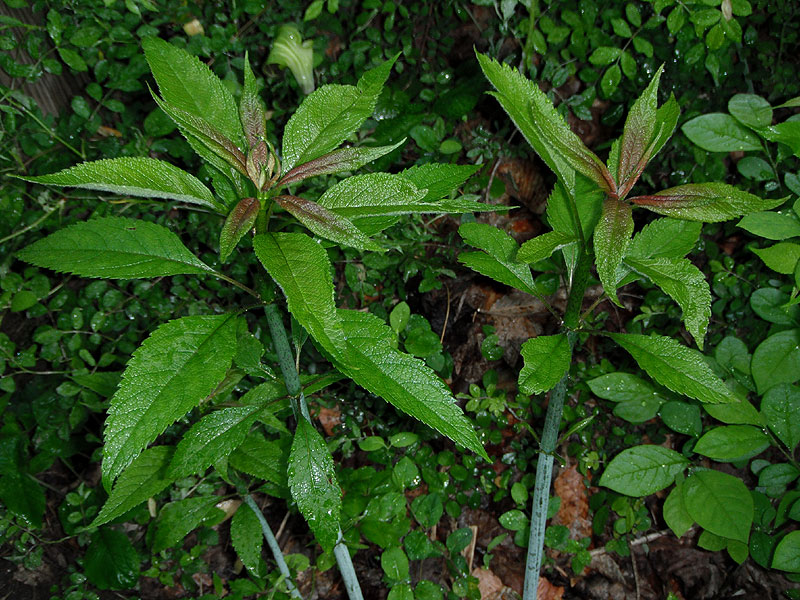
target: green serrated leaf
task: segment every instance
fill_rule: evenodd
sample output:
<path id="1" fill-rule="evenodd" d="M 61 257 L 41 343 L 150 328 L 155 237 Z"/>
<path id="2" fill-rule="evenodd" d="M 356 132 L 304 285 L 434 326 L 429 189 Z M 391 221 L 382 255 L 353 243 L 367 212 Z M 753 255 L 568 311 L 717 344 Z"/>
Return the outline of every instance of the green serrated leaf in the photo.
<path id="1" fill-rule="evenodd" d="M 200 205 L 219 211 L 222 206 L 199 180 L 182 170 L 164 161 L 142 157 L 122 157 L 82 163 L 56 173 L 34 177 L 19 177 L 24 180 L 38 183 L 95 190 L 117 194 L 151 198 L 160 198 Z"/>
<path id="2" fill-rule="evenodd" d="M 281 487 L 287 487 L 287 479 L 288 451 L 275 442 L 266 440 L 262 433 L 252 432 L 245 440 L 229 457 L 229 464 L 238 470 L 266 481 L 274 483 Z"/>
<path id="3" fill-rule="evenodd" d="M 681 307 L 687 328 L 694 338 L 699 348 L 703 348 L 704 339 L 711 313 L 711 295 L 709 286 L 702 272 L 689 261 L 682 258 L 633 258 L 629 257 L 624 260 L 632 269 L 648 278 L 672 298 Z"/>
<path id="4" fill-rule="evenodd" d="M 288 478 L 290 489 L 300 511 L 306 519 L 317 540 L 325 551 L 331 551 L 338 538 L 341 507 L 341 490 L 336 479 L 334 462 L 324 441 L 315 428 L 306 419 L 299 419 L 289 459 Z"/>
<path id="5" fill-rule="evenodd" d="M 673 339 L 664 336 L 632 334 L 611 334 L 607 334 L 634 357 L 637 363 L 657 382 L 675 392 L 689 396 L 702 402 L 715 403 L 737 402 L 738 400 L 725 385 L 711 370 L 699 352 L 683 346 Z"/>
<path id="6" fill-rule="evenodd" d="M 339 149 L 297 166 L 290 170 L 278 181 L 277 185 L 286 185 L 299 182 L 305 178 L 348 171 L 353 171 L 391 152 L 405 143 L 406 137 L 394 145 L 374 147 L 350 147 Z"/>
<path id="7" fill-rule="evenodd" d="M 701 183 L 699 184 L 687 184 L 664 190 L 653 195 L 633 197 L 629 200 L 635 204 L 662 215 L 683 219 L 708 222 L 724 221 L 754 211 L 768 210 L 782 204 L 786 199 L 764 199 L 722 183 Z"/>
<path id="8" fill-rule="evenodd" d="M 269 233 L 255 236 L 253 244 L 257 256 L 267 271 L 281 288 L 286 296 L 291 314 L 326 351 L 335 356 L 344 356 L 347 351 L 342 327 L 336 312 L 330 262 L 324 249 L 307 235 L 295 233 Z"/>
<path id="9" fill-rule="evenodd" d="M 396 56 L 363 75 L 356 86 L 334 85 L 324 85 L 309 95 L 289 120 L 284 131 L 283 144 L 283 167 L 288 172 L 296 165 L 305 163 L 329 153 L 337 147 L 372 114 L 378 97 L 397 57 Z"/>
<path id="10" fill-rule="evenodd" d="M 157 553 L 179 543 L 193 530 L 202 525 L 210 526 L 219 522 L 225 517 L 225 513 L 216 506 L 220 501 L 220 496 L 208 496 L 206 497 L 188 498 L 168 503 L 161 510 L 155 523 L 156 527 L 152 545 L 152 551 Z"/>
<path id="11" fill-rule="evenodd" d="M 520 352 L 524 360 L 524 365 L 519 375 L 519 389 L 526 394 L 540 394 L 553 388 L 569 370 L 572 353 L 566 334 L 558 334 L 550 336 L 539 336 L 529 339 L 522 345 Z"/>
<path id="12" fill-rule="evenodd" d="M 458 258 L 460 262 L 480 273 L 495 280 L 530 294 L 539 295 L 529 267 L 523 263 L 516 262 L 515 257 L 518 250 L 518 245 L 509 235 L 493 226 L 487 224 L 471 223 L 465 223 L 459 229 L 459 233 L 466 243 L 484 250 L 484 252 L 469 252 L 461 253 Z"/>
<path id="13" fill-rule="evenodd" d="M 231 542 L 237 554 L 248 571 L 255 577 L 263 577 L 266 573 L 263 567 L 264 563 L 261 557 L 262 548 L 264 540 L 260 522 L 257 516 L 250 506 L 242 504 L 237 510 L 232 519 L 230 528 Z"/>
<path id="14" fill-rule="evenodd" d="M 569 197 L 569 193 L 561 183 L 557 183 L 548 199 L 546 212 L 547 220 L 553 230 L 573 236 L 580 240 L 582 230 L 583 238 L 588 239 L 591 235 L 600 217 L 604 195 L 590 180 L 578 175 L 575 180 L 573 194 L 580 224 L 575 222 L 570 207 L 571 201 Z"/>
<path id="15" fill-rule="evenodd" d="M 295 196 L 283 195 L 275 197 L 275 201 L 285 210 L 294 216 L 312 232 L 338 244 L 364 250 L 383 250 L 380 245 L 370 239 L 348 219 L 325 208 L 318 203 Z"/>
<path id="16" fill-rule="evenodd" d="M 616 294 L 617 274 L 630 241 L 634 226 L 631 205 L 608 196 L 603 202 L 602 215 L 594 231 L 594 246 L 596 257 L 597 272 L 605 292 L 614 303 L 621 306 Z"/>
<path id="17" fill-rule="evenodd" d="M 747 543 L 753 518 L 754 509 L 752 496 L 743 482 L 738 478 L 728 474 L 710 470 L 698 470 L 690 475 L 681 486 L 684 504 L 691 518 L 705 529 L 717 535 Z"/>
<path id="18" fill-rule="evenodd" d="M 217 460 L 228 455 L 243 442 L 260 410 L 260 406 L 241 406 L 220 409 L 205 416 L 190 428 L 178 445 L 168 471 L 170 477 L 177 479 L 195 474 L 201 474 Z"/>
<path id="19" fill-rule="evenodd" d="M 485 458 L 486 454 L 472 425 L 455 402 L 450 391 L 441 379 L 422 361 L 399 351 L 393 346 L 394 334 L 381 320 L 367 313 L 339 310 L 346 336 L 350 356 L 347 364 L 337 363 L 337 368 L 365 389 L 383 398 L 397 408 L 435 429 L 455 442 Z"/>
<path id="20" fill-rule="evenodd" d="M 551 231 L 538 236 L 523 243 L 520 247 L 516 255 L 516 260 L 530 264 L 544 260 L 550 257 L 552 253 L 570 244 L 577 242 L 577 238 L 573 235 L 564 233 L 557 231 Z"/>
<path id="21" fill-rule="evenodd" d="M 92 523 L 90 527 L 96 527 L 114 520 L 165 489 L 174 479 L 166 474 L 175 449 L 171 446 L 155 446 L 144 451 L 121 473 L 99 514 Z"/>
<path id="22" fill-rule="evenodd" d="M 136 457 L 146 445 L 154 440 L 165 428 L 197 405 L 212 392 L 223 379 L 231 364 L 236 347 L 237 316 L 233 315 L 216 315 L 212 316 L 190 316 L 167 322 L 154 331 L 134 353 L 124 373 L 118 390 L 111 400 L 104 431 L 103 482 L 106 489 Z"/>
<path id="23" fill-rule="evenodd" d="M 604 471 L 598 483 L 617 492 L 630 496 L 645 496 L 656 492 L 669 486 L 674 480 L 676 475 L 688 467 L 689 461 L 679 453 L 661 446 L 649 445 L 643 445 L 625 449 L 613 458 Z"/>
<path id="24" fill-rule="evenodd" d="M 236 104 L 229 90 L 215 74 L 197 58 L 163 40 L 156 38 L 143 38 L 142 43 L 146 58 L 164 100 L 175 107 L 196 116 L 205 119 L 213 115 L 214 123 L 220 132 L 239 146 L 243 146 L 245 140 Z"/>
<path id="25" fill-rule="evenodd" d="M 420 199 L 424 202 L 432 202 L 448 196 L 459 187 L 480 168 L 480 165 L 463 165 L 436 163 L 428 163 L 423 165 L 415 165 L 399 173 L 399 176 L 408 180 L 421 190 L 427 190 L 426 194 Z"/>
<path id="26" fill-rule="evenodd" d="M 166 276 L 181 274 L 202 274 L 214 271 L 198 259 L 183 245 L 178 236 L 165 227 L 149 222 L 121 217 L 102 217 L 66 227 L 27 247 L 17 254 L 20 259 L 38 266 L 88 277 L 123 279 Z"/>
<path id="27" fill-rule="evenodd" d="M 261 206 L 257 198 L 250 197 L 241 199 L 227 216 L 220 233 L 220 260 L 224 262 L 230 255 L 240 240 L 247 232 L 253 228 L 256 219 Z"/>
<path id="28" fill-rule="evenodd" d="M 693 143 L 705 150 L 712 152 L 724 152 L 761 150 L 761 144 L 757 135 L 742 125 L 731 116 L 723 113 L 710 113 L 693 118 L 682 125 L 682 131 Z"/>
<path id="29" fill-rule="evenodd" d="M 638 259 L 657 258 L 681 258 L 693 249 L 699 238 L 702 227 L 700 222 L 668 218 L 657 219 L 646 225 L 635 235 L 626 253 L 626 257 Z"/>

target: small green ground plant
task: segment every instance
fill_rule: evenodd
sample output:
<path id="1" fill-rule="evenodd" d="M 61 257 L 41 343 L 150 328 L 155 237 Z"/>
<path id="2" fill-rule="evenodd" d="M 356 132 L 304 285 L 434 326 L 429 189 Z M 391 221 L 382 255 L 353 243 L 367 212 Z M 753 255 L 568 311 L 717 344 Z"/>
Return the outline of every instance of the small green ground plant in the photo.
<path id="1" fill-rule="evenodd" d="M 710 405 L 735 405 L 741 401 L 710 368 L 700 353 L 667 336 L 608 332 L 594 328 L 592 313 L 597 303 L 582 313 L 583 300 L 593 262 L 607 298 L 622 307 L 616 289 L 641 277 L 652 281 L 680 305 L 688 332 L 702 349 L 711 311 L 711 294 L 702 272 L 684 257 L 695 245 L 703 222 L 724 221 L 749 212 L 773 208 L 785 200 L 766 200 L 722 183 L 687 184 L 643 196 L 628 197 L 645 168 L 671 136 L 678 122 L 679 108 L 674 96 L 658 107 L 657 91 L 662 69 L 658 69 L 644 92 L 629 111 L 621 137 L 613 142 L 607 163 L 602 161 L 573 133 L 538 86 L 513 69 L 478 53 L 482 69 L 496 90 L 493 94 L 540 157 L 557 175 L 557 184 L 548 201 L 546 217 L 553 230 L 518 246 L 510 236 L 492 226 L 469 222 L 458 229 L 465 241 L 480 251 L 461 254 L 458 260 L 482 274 L 542 299 L 561 324 L 559 333 L 531 338 L 520 349 L 525 363 L 519 375 L 519 390 L 530 395 L 551 391 L 541 442 L 534 490 L 524 594 L 525 600 L 536 598 L 545 534 L 551 474 L 571 363 L 577 345 L 591 335 L 604 335 L 627 351 L 653 380 L 673 392 Z M 643 495 L 670 484 L 688 465 L 688 460 L 678 452 L 653 444 L 626 450 L 608 465 L 599 483 L 629 495 Z M 530 268 L 558 252 L 569 291 L 564 316 L 558 315 L 534 283 Z M 668 218 L 654 220 L 634 235 L 633 207 L 642 207 Z M 698 481 L 706 476 L 698 472 Z"/>
<path id="2" fill-rule="evenodd" d="M 121 580 L 104 579 L 100 587 L 125 588 L 135 581 L 135 553 L 125 534 L 109 525 L 178 479 L 214 468 L 221 478 L 237 487 L 245 504 L 232 516 L 231 536 L 240 558 L 254 577 L 263 577 L 261 556 L 262 534 L 273 551 L 291 596 L 299 597 L 268 524 L 249 493 L 251 476 L 294 498 L 323 549 L 337 558 L 350 598 L 362 597 L 340 526 L 341 494 L 331 453 L 311 422 L 305 396 L 345 376 L 472 451 L 486 458 L 475 431 L 437 375 L 420 360 L 397 350 L 397 335 L 377 318 L 358 311 L 336 309 L 326 245 L 340 244 L 363 250 L 385 251 L 372 237 L 408 213 L 446 212 L 461 213 L 485 209 L 470 199 L 446 199 L 475 169 L 470 166 L 429 164 L 396 174 L 374 173 L 345 178 L 313 201 L 294 194 L 297 184 L 308 177 L 353 171 L 398 147 L 338 147 L 369 117 L 397 56 L 363 75 L 356 86 L 325 85 L 307 97 L 285 126 L 280 159 L 267 136 L 266 117 L 257 81 L 245 58 L 245 79 L 239 102 L 205 65 L 182 50 L 157 38 L 146 38 L 142 45 L 161 94 L 153 97 L 210 169 L 215 194 L 195 177 L 163 161 L 137 156 L 83 163 L 52 175 L 24 178 L 34 182 L 150 198 L 176 200 L 226 217 L 219 236 L 219 264 L 214 268 L 193 255 L 170 229 L 145 220 L 109 215 L 73 225 L 24 248 L 18 256 L 37 266 L 87 277 L 129 279 L 184 275 L 217 277 L 250 297 L 227 308 L 215 306 L 217 314 L 199 314 L 171 320 L 157 327 L 133 355 L 110 402 L 104 432 L 102 476 L 109 498 L 92 522 L 92 552 L 103 553 L 131 567 Z M 221 521 L 220 497 L 207 492 L 168 503 L 159 511 L 151 542 L 154 552 L 171 546 L 196 527 Z M 252 248 L 266 271 L 245 283 L 224 274 L 222 265 L 252 229 Z M 308 337 L 337 370 L 315 375 L 297 373 L 300 352 Z M 192 410 L 203 415 L 176 445 L 151 445 L 165 429 Z M 25 498 L 27 479 L 22 471 L 4 483 L 9 507 Z M 271 340 L 253 336 L 244 314 L 263 308 Z M 234 402 L 220 402 L 245 375 L 262 382 Z M 284 293 L 292 319 L 291 337 L 287 334 L 275 287 Z M 278 416 L 290 406 L 297 425 L 292 436 Z M 267 346 L 271 347 L 280 376 L 261 360 Z M 303 226 L 317 237 L 297 231 Z"/>

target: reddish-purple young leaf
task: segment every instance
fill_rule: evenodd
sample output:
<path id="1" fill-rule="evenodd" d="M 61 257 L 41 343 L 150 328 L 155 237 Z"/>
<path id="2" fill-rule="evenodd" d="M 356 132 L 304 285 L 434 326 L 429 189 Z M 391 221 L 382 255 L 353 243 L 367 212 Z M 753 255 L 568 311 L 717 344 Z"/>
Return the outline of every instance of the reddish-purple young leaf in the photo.
<path id="1" fill-rule="evenodd" d="M 244 83 L 239 108 L 240 118 L 250 150 L 258 144 L 266 139 L 266 115 L 262 101 L 258 94 L 259 90 L 255 77 L 249 63 L 248 55 L 246 52 L 244 62 Z"/>
<path id="2" fill-rule="evenodd" d="M 260 203 L 258 199 L 254 198 L 244 198 L 231 210 L 226 219 L 220 234 L 220 259 L 224 262 L 244 235 L 253 227 L 260 208 Z"/>
<path id="3" fill-rule="evenodd" d="M 247 175 L 245 155 L 232 141 L 204 119 L 171 105 L 150 91 L 159 106 L 179 127 L 184 135 L 191 142 L 193 138 L 211 152 L 241 173 Z"/>
<path id="4" fill-rule="evenodd" d="M 347 218 L 332 212 L 313 201 L 290 195 L 276 196 L 275 201 L 288 212 L 294 216 L 313 233 L 340 244 L 364 250 L 383 250 L 380 246 L 370 239 Z"/>
<path id="5" fill-rule="evenodd" d="M 664 190 L 653 195 L 633 197 L 629 201 L 659 214 L 687 220 L 710 222 L 724 221 L 750 212 L 768 210 L 783 203 L 786 198 L 764 199 L 723 183 L 700 183 L 698 184 L 687 184 Z"/>
<path id="6" fill-rule="evenodd" d="M 285 185 L 298 182 L 306 178 L 315 176 L 355 170 L 368 163 L 394 150 L 405 142 L 405 138 L 396 144 L 388 146 L 372 147 L 347 147 L 329 153 L 293 168 L 278 181 L 278 185 Z"/>
<path id="7" fill-rule="evenodd" d="M 618 174 L 617 180 L 623 189 L 632 177 L 637 178 L 640 171 L 640 164 L 655 135 L 657 125 L 656 120 L 658 86 L 663 69 L 663 64 L 658 70 L 645 90 L 632 106 L 628 114 L 624 127 L 619 150 Z"/>
<path id="8" fill-rule="evenodd" d="M 632 217 L 632 206 L 627 202 L 608 197 L 603 202 L 602 214 L 594 232 L 594 247 L 596 258 L 597 273 L 606 293 L 613 302 L 621 306 L 616 293 L 616 284 L 619 280 L 617 274 L 630 241 L 634 225 Z"/>

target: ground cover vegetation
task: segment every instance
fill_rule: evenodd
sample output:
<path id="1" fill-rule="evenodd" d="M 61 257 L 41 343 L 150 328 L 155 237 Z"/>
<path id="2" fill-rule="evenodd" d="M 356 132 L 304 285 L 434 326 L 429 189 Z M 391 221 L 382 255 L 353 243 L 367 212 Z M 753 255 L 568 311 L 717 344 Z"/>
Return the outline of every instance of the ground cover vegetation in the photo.
<path id="1" fill-rule="evenodd" d="M 800 439 L 800 127 L 796 49 L 800 24 L 795 3 L 736 0 L 395 2 L 361 1 L 173 3 L 145 0 L 56 2 L 7 0 L 0 11 L 1 132 L 0 245 L 0 589 L 11 597 L 126 598 L 716 598 L 736 594 L 800 597 L 800 470 L 795 453 Z"/>

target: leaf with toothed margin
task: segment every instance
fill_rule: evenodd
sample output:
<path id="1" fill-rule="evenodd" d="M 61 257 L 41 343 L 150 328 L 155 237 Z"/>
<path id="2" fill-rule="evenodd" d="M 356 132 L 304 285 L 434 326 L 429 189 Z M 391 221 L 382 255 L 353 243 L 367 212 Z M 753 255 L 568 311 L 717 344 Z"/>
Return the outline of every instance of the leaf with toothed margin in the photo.
<path id="1" fill-rule="evenodd" d="M 630 202 L 662 215 L 682 219 L 709 222 L 718 222 L 734 218 L 750 212 L 768 210 L 782 204 L 787 198 L 771 199 L 764 199 L 724 183 L 701 183 L 697 184 L 687 184 L 667 189 L 651 195 L 630 198 Z"/>
<path id="2" fill-rule="evenodd" d="M 701 353 L 680 344 L 672 338 L 656 335 L 650 335 L 613 333 L 608 335 L 622 347 L 632 355 L 641 368 L 657 382 L 676 393 L 680 393 L 705 403 L 735 403 L 740 401 L 711 370 Z"/>
<path id="3" fill-rule="evenodd" d="M 263 103 L 259 95 L 260 90 L 250 65 L 247 51 L 244 60 L 244 83 L 239 105 L 239 115 L 249 148 L 256 146 L 258 142 L 266 140 L 266 115 Z"/>
<path id="4" fill-rule="evenodd" d="M 614 303 L 621 306 L 616 294 L 617 272 L 622 262 L 623 257 L 630 242 L 634 226 L 632 215 L 632 208 L 629 203 L 608 197 L 603 201 L 601 217 L 594 231 L 594 246 L 596 257 L 597 272 L 605 292 Z"/>
<path id="5" fill-rule="evenodd" d="M 148 63 L 164 100 L 179 109 L 205 119 L 212 116 L 219 131 L 235 143 L 241 145 L 245 141 L 235 101 L 229 90 L 215 74 L 201 61 L 184 50 L 165 41 L 154 37 L 147 37 L 142 40 L 142 46 Z"/>
<path id="6" fill-rule="evenodd" d="M 53 174 L 33 177 L 17 177 L 23 180 L 43 184 L 80 188 L 140 197 L 173 200 L 204 206 L 219 211 L 222 206 L 199 180 L 179 168 L 160 160 L 142 157 L 122 157 L 81 163 Z"/>
<path id="7" fill-rule="evenodd" d="M 260 203 L 258 199 L 253 197 L 240 200 L 234 208 L 230 211 L 220 232 L 220 259 L 223 263 L 227 259 L 242 237 L 254 226 L 260 207 Z"/>
<path id="8" fill-rule="evenodd" d="M 192 114 L 170 104 L 153 93 L 154 99 L 158 105 L 179 127 L 182 133 L 193 148 L 201 157 L 207 160 L 224 173 L 226 173 L 225 167 L 232 167 L 243 175 L 247 175 L 246 164 L 246 157 L 240 148 L 213 125 L 201 117 Z"/>
<path id="9" fill-rule="evenodd" d="M 290 170 L 296 165 L 306 163 L 332 151 L 342 143 L 351 133 L 355 132 L 372 113 L 376 102 L 399 54 L 371 70 L 364 73 L 356 86 L 344 85 L 326 85 L 311 93 L 303 102 L 287 123 L 283 139 L 283 160 L 285 169 Z"/>
<path id="10" fill-rule="evenodd" d="M 189 316 L 164 323 L 153 332 L 134 353 L 125 370 L 117 391 L 111 399 L 105 426 L 102 468 L 104 488 L 110 489 L 111 484 L 138 455 L 141 451 L 170 425 L 204 400 L 224 378 L 231 365 L 236 346 L 237 316 L 232 314 Z"/>
<path id="11" fill-rule="evenodd" d="M 185 247 L 176 234 L 165 227 L 145 221 L 119 217 L 102 217 L 85 222 L 73 224 L 50 235 L 21 250 L 17 256 L 22 260 L 41 267 L 88 277 L 99 277 L 115 279 L 126 279 L 167 276 L 181 274 L 198 274 L 213 273 L 213 269 L 204 264 Z"/>
<path id="12" fill-rule="evenodd" d="M 423 165 L 415 165 L 399 173 L 400 176 L 410 181 L 419 189 L 426 189 L 428 193 L 421 199 L 426 202 L 431 202 L 448 196 L 459 187 L 464 184 L 467 179 L 480 169 L 480 165 L 462 165 L 439 163 L 428 163 Z"/>
<path id="13" fill-rule="evenodd" d="M 406 137 L 394 145 L 374 147 L 349 147 L 336 150 L 313 160 L 297 166 L 283 176 L 277 185 L 286 185 L 298 182 L 309 177 L 331 174 L 347 171 L 353 171 L 381 157 L 399 147 L 406 142 Z"/>
<path id="14" fill-rule="evenodd" d="M 371 250 L 384 251 L 377 243 L 371 240 L 347 218 L 332 212 L 316 203 L 296 196 L 282 195 L 275 198 L 276 202 L 285 210 L 291 214 L 310 230 L 314 233 L 338 244 L 352 247 L 363 250 Z"/>
<path id="15" fill-rule="evenodd" d="M 330 551 L 336 543 L 339 535 L 339 522 L 342 504 L 340 487 L 336 479 L 335 466 L 330 451 L 319 433 L 306 419 L 301 418 L 298 423 L 289 457 L 288 478 L 291 493 L 319 543 L 325 551 Z"/>

